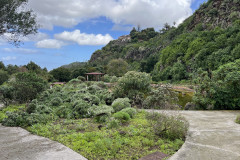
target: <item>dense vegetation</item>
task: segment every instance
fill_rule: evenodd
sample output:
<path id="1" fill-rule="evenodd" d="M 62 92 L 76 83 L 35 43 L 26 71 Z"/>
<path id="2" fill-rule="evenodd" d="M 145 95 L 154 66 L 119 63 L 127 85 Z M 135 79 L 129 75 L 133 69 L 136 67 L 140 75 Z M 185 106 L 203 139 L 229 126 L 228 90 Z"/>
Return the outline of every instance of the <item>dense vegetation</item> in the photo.
<path id="1" fill-rule="evenodd" d="M 161 108 L 162 104 L 175 105 L 166 98 L 157 99 L 157 95 L 153 94 L 162 87 L 150 88 L 151 77 L 147 73 L 133 72 L 129 72 L 121 77 L 115 87 L 109 88 L 102 82 L 83 82 L 78 79 L 74 79 L 64 86 L 56 86 L 52 89 L 46 90 L 38 94 L 37 98 L 33 100 L 24 107 L 9 107 L 5 108 L 0 111 L 0 120 L 3 125 L 10 126 L 20 126 L 26 128 L 33 133 L 53 139 L 66 145 L 90 159 L 137 159 L 150 153 L 158 151 L 171 155 L 177 151 L 184 142 L 187 131 L 188 125 L 185 120 L 177 116 L 173 117 L 164 114 L 139 112 L 136 107 L 146 107 L 140 103 L 138 98 L 144 94 L 142 101 L 148 100 L 155 102 L 157 108 Z M 167 88 L 162 88 L 161 91 L 163 91 Z M 160 93 L 162 95 L 167 92 Z"/>

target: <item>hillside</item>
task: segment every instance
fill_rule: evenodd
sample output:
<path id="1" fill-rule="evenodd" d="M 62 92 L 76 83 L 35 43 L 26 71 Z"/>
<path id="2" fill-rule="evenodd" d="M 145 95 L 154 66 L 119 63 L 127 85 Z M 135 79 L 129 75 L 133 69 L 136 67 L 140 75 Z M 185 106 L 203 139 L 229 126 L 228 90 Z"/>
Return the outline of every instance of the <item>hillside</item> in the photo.
<path id="1" fill-rule="evenodd" d="M 102 68 L 106 68 L 107 63 L 112 59 L 122 58 L 129 63 L 129 70 L 134 70 L 151 73 L 156 81 L 163 80 L 169 80 L 178 81 L 184 79 L 189 79 L 191 75 L 201 68 L 210 72 L 216 69 L 220 66 L 226 63 L 234 60 L 240 58 L 240 44 L 240 22 L 238 21 L 240 18 L 240 0 L 210 0 L 206 3 L 202 4 L 198 10 L 193 15 L 187 19 L 180 25 L 176 28 L 166 24 L 160 32 L 157 32 L 152 28 L 145 29 L 141 31 L 138 31 L 134 28 L 129 35 L 123 36 L 116 40 L 112 41 L 100 50 L 94 52 L 89 62 L 95 66 L 102 66 Z"/>

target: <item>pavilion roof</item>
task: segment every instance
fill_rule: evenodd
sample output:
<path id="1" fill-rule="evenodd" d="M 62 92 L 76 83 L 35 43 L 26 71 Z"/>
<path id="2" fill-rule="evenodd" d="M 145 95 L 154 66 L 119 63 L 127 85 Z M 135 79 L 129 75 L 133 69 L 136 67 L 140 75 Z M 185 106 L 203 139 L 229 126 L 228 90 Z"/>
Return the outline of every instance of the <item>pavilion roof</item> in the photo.
<path id="1" fill-rule="evenodd" d="M 86 75 L 104 75 L 104 73 L 94 72 L 90 73 L 86 73 Z"/>

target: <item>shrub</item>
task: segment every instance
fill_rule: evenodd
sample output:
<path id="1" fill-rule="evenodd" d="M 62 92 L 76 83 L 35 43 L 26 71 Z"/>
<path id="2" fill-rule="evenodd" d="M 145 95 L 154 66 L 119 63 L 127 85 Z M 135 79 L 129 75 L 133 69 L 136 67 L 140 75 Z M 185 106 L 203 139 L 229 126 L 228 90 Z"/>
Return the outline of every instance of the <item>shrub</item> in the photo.
<path id="1" fill-rule="evenodd" d="M 129 114 L 132 119 L 136 114 L 137 112 L 138 111 L 134 108 L 124 108 L 126 109 L 122 109 L 121 112 L 124 112 Z"/>
<path id="2" fill-rule="evenodd" d="M 33 99 L 35 100 L 31 100 L 33 101 L 29 104 L 27 106 L 26 112 L 30 114 L 31 113 L 35 112 L 37 107 L 37 101 L 38 103 L 37 99 Z"/>
<path id="3" fill-rule="evenodd" d="M 145 99 L 143 103 L 143 107 L 146 109 L 175 109 L 173 103 L 177 101 L 177 98 L 176 93 L 173 92 L 171 87 L 169 85 L 166 85 L 162 86 L 158 86 L 157 88 L 153 88 L 151 91 L 149 96 Z"/>
<path id="4" fill-rule="evenodd" d="M 109 83 L 111 80 L 111 76 L 110 76 L 108 74 L 104 75 L 103 79 L 104 77 L 104 82 L 105 82 Z"/>
<path id="5" fill-rule="evenodd" d="M 81 80 L 77 79 L 72 79 L 72 80 L 68 82 L 71 84 L 78 84 L 82 82 Z"/>
<path id="6" fill-rule="evenodd" d="M 47 105 L 38 105 L 36 108 L 37 113 L 44 114 L 49 114 L 53 111 L 52 110 L 51 108 L 46 106 Z"/>
<path id="7" fill-rule="evenodd" d="M 133 100 L 134 103 L 136 98 L 139 94 L 144 94 L 148 92 L 150 89 L 151 78 L 149 74 L 139 72 L 131 71 L 127 73 L 122 77 L 118 80 L 118 82 L 113 91 L 116 96 L 119 97 L 127 97 Z"/>
<path id="8" fill-rule="evenodd" d="M 60 106 L 56 111 L 56 115 L 61 118 L 72 118 L 73 114 L 72 116 L 72 110 L 68 107 L 64 105 Z"/>
<path id="9" fill-rule="evenodd" d="M 119 79 L 115 76 L 112 77 L 110 82 L 113 83 L 117 82 L 118 80 Z"/>
<path id="10" fill-rule="evenodd" d="M 91 108 L 90 108 L 89 112 L 92 113 L 92 114 L 95 118 L 97 122 L 106 122 L 107 120 L 111 115 L 113 111 L 113 108 L 111 106 L 103 105 L 101 106 L 95 106 Z"/>
<path id="11" fill-rule="evenodd" d="M 128 113 L 124 112 L 120 112 L 122 111 L 118 112 L 114 114 L 113 113 L 113 117 L 123 123 L 124 123 L 130 120 L 130 115 Z"/>
<path id="12" fill-rule="evenodd" d="M 94 94 L 99 90 L 101 90 L 101 88 L 97 85 L 94 84 L 94 85 L 89 86 L 88 89 L 89 93 Z"/>
<path id="13" fill-rule="evenodd" d="M 183 118 L 179 116 L 169 116 L 165 114 L 161 114 L 153 112 L 154 113 L 147 113 L 147 116 L 146 116 L 150 123 L 153 128 L 154 133 L 159 136 L 165 138 L 169 139 L 174 140 L 178 139 L 185 140 L 188 129 L 188 125 L 187 121 Z"/>
<path id="14" fill-rule="evenodd" d="M 63 102 L 63 100 L 59 97 L 55 97 L 57 98 L 53 98 L 51 101 L 51 105 L 54 106 L 58 106 L 62 104 Z"/>
<path id="15" fill-rule="evenodd" d="M 96 96 L 88 93 L 86 94 L 81 94 L 80 97 L 81 99 L 92 105 L 99 105 L 100 101 L 100 99 Z"/>
<path id="16" fill-rule="evenodd" d="M 116 119 L 112 118 L 111 117 L 107 125 L 107 128 L 111 129 L 114 128 L 118 128 L 120 125 L 120 121 Z"/>
<path id="17" fill-rule="evenodd" d="M 240 115 L 238 115 L 236 119 L 236 123 L 239 123 L 240 125 Z"/>
<path id="18" fill-rule="evenodd" d="M 112 104 L 112 106 L 115 112 L 121 111 L 122 109 L 131 107 L 130 101 L 129 98 L 119 98 L 115 100 L 114 100 Z"/>
<path id="19" fill-rule="evenodd" d="M 86 78 L 82 76 L 78 76 L 77 79 L 83 82 L 87 81 L 86 80 Z"/>
<path id="20" fill-rule="evenodd" d="M 79 101 L 75 101 L 73 104 L 72 109 L 73 114 L 75 118 L 85 118 L 90 116 L 89 112 L 88 111 L 91 106 L 91 104 L 83 100 L 77 100 Z"/>

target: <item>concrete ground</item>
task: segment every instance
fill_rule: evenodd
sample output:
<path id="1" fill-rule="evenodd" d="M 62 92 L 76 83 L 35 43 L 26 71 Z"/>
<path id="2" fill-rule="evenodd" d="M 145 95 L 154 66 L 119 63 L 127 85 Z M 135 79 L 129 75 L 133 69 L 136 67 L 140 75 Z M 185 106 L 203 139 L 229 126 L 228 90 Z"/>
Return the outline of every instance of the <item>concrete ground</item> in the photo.
<path id="1" fill-rule="evenodd" d="M 0 160 L 86 160 L 86 159 L 77 153 L 63 145 L 54 141 L 41 137 L 30 134 L 29 132 L 21 128 L 17 127 L 5 127 L 0 124 Z"/>
<path id="2" fill-rule="evenodd" d="M 237 124 L 234 122 L 237 114 L 240 114 L 240 112 L 236 111 L 178 111 L 180 112 L 172 111 L 167 111 L 168 114 L 179 114 L 185 117 L 188 121 L 190 125 L 189 130 L 186 141 L 180 150 L 168 159 L 171 160 L 240 160 L 240 124 Z M 157 112 L 163 112 L 162 110 Z"/>

